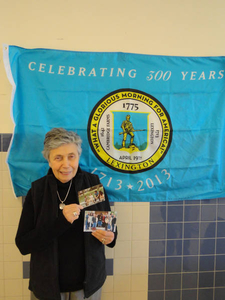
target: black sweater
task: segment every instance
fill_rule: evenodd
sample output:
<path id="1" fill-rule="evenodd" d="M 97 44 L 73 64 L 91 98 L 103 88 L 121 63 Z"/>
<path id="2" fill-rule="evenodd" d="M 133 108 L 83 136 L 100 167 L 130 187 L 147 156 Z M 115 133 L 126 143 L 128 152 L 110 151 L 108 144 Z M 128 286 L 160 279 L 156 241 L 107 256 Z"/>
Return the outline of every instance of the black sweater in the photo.
<path id="1" fill-rule="evenodd" d="M 56 180 L 51 170 L 46 176 L 34 182 L 26 197 L 16 237 L 16 244 L 23 255 L 31 253 L 30 274 L 30 281 L 29 288 L 33 291 L 37 298 L 45 300 L 60 300 L 60 291 L 66 291 L 76 289 L 84 288 L 85 297 L 89 297 L 103 285 L 106 277 L 104 247 L 100 242 L 89 233 L 83 233 L 82 223 L 83 221 L 84 210 L 82 210 L 80 217 L 80 223 L 76 223 L 70 224 L 59 210 L 59 204 L 56 191 L 58 187 Z M 75 195 L 75 203 L 77 200 L 77 195 L 78 191 L 99 183 L 98 176 L 79 170 L 73 180 L 71 190 L 72 192 L 68 200 L 73 202 L 73 195 Z M 90 207 L 88 210 L 105 211 L 110 210 L 108 199 L 106 194 L 105 201 Z M 70 270 L 67 277 L 62 278 L 61 274 L 68 272 L 68 268 Z M 116 241 L 116 233 L 114 241 L 107 246 L 113 247 Z M 80 275 L 71 273 L 74 268 L 74 273 L 83 269 Z M 76 284 L 67 278 L 70 277 L 77 280 Z M 78 253 L 84 251 L 82 256 L 78 258 Z M 76 237 L 71 242 L 70 240 L 75 233 Z M 75 266 L 79 259 L 79 266 Z M 63 189 L 62 185 L 60 188 L 62 193 Z M 79 252 L 74 254 L 74 250 Z M 67 247 L 73 247 L 68 250 Z M 64 248 L 65 242 L 67 246 Z M 73 262 L 68 265 L 72 260 Z"/>

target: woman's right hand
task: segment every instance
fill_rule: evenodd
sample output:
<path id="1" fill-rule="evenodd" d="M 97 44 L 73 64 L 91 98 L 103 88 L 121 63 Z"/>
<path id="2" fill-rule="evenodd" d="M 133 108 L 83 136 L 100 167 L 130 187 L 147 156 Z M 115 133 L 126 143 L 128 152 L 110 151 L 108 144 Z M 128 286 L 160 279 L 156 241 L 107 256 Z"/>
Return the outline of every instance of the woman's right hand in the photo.
<path id="1" fill-rule="evenodd" d="M 78 219 L 80 214 L 80 210 L 84 209 L 83 208 L 83 206 L 76 204 L 68 204 L 70 205 L 65 205 L 63 209 L 63 214 L 64 216 L 67 220 L 69 222 L 72 224 L 74 221 Z"/>

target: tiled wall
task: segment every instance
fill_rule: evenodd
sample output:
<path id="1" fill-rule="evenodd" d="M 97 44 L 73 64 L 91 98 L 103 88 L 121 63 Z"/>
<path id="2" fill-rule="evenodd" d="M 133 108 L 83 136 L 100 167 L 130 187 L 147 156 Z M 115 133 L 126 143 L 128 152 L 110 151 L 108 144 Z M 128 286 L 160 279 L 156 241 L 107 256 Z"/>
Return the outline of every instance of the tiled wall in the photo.
<path id="1" fill-rule="evenodd" d="M 22 257 L 16 247 L 14 241 L 21 210 L 21 199 L 15 198 L 11 187 L 11 183 L 8 168 L 5 162 L 9 143 L 12 134 L 0 134 L 0 209 L 0 300 L 29 300 L 29 293 L 27 289 L 28 280 L 23 278 L 23 260 L 29 260 L 29 257 Z"/>
<path id="2" fill-rule="evenodd" d="M 106 248 L 108 278 L 104 286 L 102 300 L 217 300 L 225 300 L 225 199 L 214 199 L 212 200 L 145 203 L 114 203 L 114 209 L 118 211 L 118 221 L 119 233 L 117 245 L 114 249 Z M 0 258 L 0 300 L 30 300 L 30 294 L 27 288 L 29 275 L 29 255 L 22 257 L 14 243 L 15 236 L 22 206 L 22 198 L 16 199 L 12 190 L 7 164 L 5 162 L 11 134 L 0 134 Z"/>
<path id="3" fill-rule="evenodd" d="M 149 279 L 148 283 L 149 295 L 149 300 L 225 300 L 225 199 L 212 199 L 214 200 L 187 201 L 168 203 L 151 203 L 150 208 L 150 230 L 149 253 Z"/>

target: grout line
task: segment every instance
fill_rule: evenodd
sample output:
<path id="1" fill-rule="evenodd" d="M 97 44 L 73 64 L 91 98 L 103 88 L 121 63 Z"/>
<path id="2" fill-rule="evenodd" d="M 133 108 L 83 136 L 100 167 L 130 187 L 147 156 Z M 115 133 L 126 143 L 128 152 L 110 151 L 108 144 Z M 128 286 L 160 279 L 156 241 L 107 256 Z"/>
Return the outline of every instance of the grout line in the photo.
<path id="1" fill-rule="evenodd" d="M 216 300 L 215 297 L 216 279 L 216 273 L 217 269 L 216 269 L 217 253 L 217 244 L 218 228 L 218 199 L 216 199 L 216 212 L 215 229 L 215 241 L 214 258 L 214 270 L 213 287 L 213 300 Z"/>
<path id="2" fill-rule="evenodd" d="M 184 254 L 183 256 L 184 252 L 184 232 L 185 216 L 185 204 L 183 200 L 183 216 L 182 231 L 182 244 L 181 248 L 182 247 L 181 251 L 182 255 L 181 258 L 182 256 L 181 263 L 181 277 L 180 292 L 180 300 L 184 299 L 183 298 L 183 293 L 182 295 L 183 287 L 182 289 L 183 283 L 183 260 Z"/>
<path id="3" fill-rule="evenodd" d="M 197 277 L 197 298 L 196 300 L 200 299 L 199 298 L 199 283 L 200 267 L 200 257 L 201 241 L 201 226 L 200 226 L 202 215 L 202 203 L 200 199 L 200 204 L 199 219 L 199 236 L 198 251 L 198 262 Z"/>
<path id="4" fill-rule="evenodd" d="M 166 258 L 167 252 L 167 236 L 168 220 L 168 201 L 166 204 L 166 222 L 165 222 L 166 224 L 165 239 L 164 238 L 165 242 L 165 246 L 164 259 L 165 257 L 164 262 L 165 262 L 164 267 L 164 296 L 163 294 L 164 299 L 162 300 L 166 300 L 166 274 L 167 262 Z"/>

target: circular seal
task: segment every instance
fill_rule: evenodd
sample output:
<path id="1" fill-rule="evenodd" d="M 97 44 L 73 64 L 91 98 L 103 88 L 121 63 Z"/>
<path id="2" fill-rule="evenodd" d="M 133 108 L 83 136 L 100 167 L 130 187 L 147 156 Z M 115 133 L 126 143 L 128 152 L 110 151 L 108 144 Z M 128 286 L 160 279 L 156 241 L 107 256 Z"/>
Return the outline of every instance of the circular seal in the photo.
<path id="1" fill-rule="evenodd" d="M 100 161 L 110 168 L 119 172 L 128 173 L 135 173 L 142 172 L 155 167 L 165 156 L 170 146 L 172 139 L 172 124 L 168 113 L 164 107 L 157 99 L 150 95 L 141 91 L 132 89 L 119 89 L 103 97 L 94 107 L 90 115 L 88 125 L 88 140 L 94 154 Z"/>

